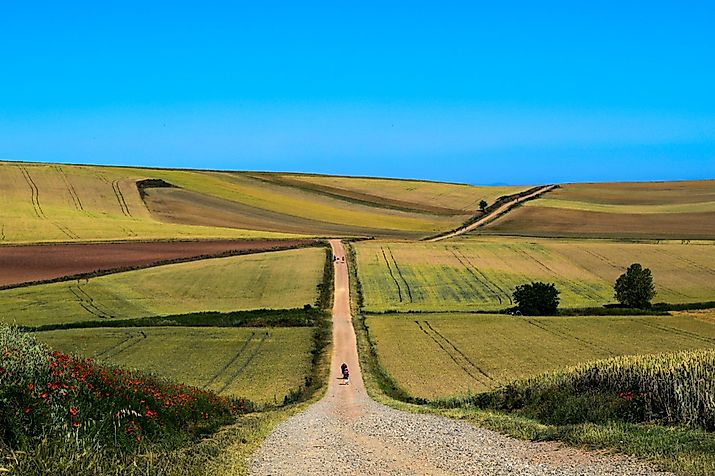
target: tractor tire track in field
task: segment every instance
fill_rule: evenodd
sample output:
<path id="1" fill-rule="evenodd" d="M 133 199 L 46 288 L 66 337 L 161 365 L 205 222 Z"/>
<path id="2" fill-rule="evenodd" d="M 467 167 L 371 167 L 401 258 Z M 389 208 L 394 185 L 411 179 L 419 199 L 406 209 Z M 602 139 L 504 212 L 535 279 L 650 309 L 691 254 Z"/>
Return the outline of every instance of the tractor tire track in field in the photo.
<path id="1" fill-rule="evenodd" d="M 504 476 L 514 474 L 534 476 L 618 476 L 636 474 L 642 476 L 673 475 L 659 471 L 650 464 L 627 456 L 589 452 L 555 443 L 521 441 L 459 421 L 438 416 L 400 411 L 378 403 L 368 397 L 364 385 L 350 311 L 350 300 L 347 265 L 343 262 L 334 262 L 333 340 L 328 388 L 321 400 L 279 424 L 250 457 L 247 470 L 249 475 L 317 475 L 352 474 L 401 476 L 418 474 L 431 476 L 462 475 Z M 343 381 L 338 369 L 343 361 L 351 370 L 349 386 Z M 331 240 L 334 256 L 344 257 L 343 246 L 338 240 Z"/>
<path id="2" fill-rule="evenodd" d="M 119 181 L 114 179 L 111 183 L 113 190 L 118 202 L 122 212 L 125 216 L 130 217 L 132 216 L 123 194 L 120 188 Z"/>
<path id="3" fill-rule="evenodd" d="M 75 240 L 81 238 L 77 234 L 72 231 L 69 227 L 58 222 L 52 222 L 55 227 L 57 228 L 68 237 L 71 239 Z"/>
<path id="4" fill-rule="evenodd" d="M 394 274 L 388 259 L 387 258 L 384 248 L 380 247 L 382 254 L 382 255 L 387 266 L 390 275 L 397 288 L 399 301 L 401 303 L 403 302 L 402 291 L 399 283 Z"/>
<path id="5" fill-rule="evenodd" d="M 78 300 L 81 306 L 91 314 L 102 319 L 115 317 L 110 313 L 103 310 L 98 306 L 94 300 L 81 286 L 78 281 L 78 284 L 68 286 L 70 291 Z"/>
<path id="6" fill-rule="evenodd" d="M 269 336 L 269 334 L 267 331 L 262 337 L 253 353 L 249 357 L 245 362 L 224 381 L 224 386 L 216 393 L 220 394 L 224 392 L 243 372 L 252 362 L 255 358 L 260 352 L 265 342 Z"/>
<path id="7" fill-rule="evenodd" d="M 252 332 L 249 337 L 245 340 L 239 349 L 236 353 L 223 367 L 219 369 L 213 374 L 209 380 L 203 387 L 205 389 L 211 385 L 217 380 L 220 375 L 227 371 L 227 369 L 237 361 L 241 356 L 255 336 L 256 332 Z"/>
<path id="8" fill-rule="evenodd" d="M 407 290 L 408 295 L 410 303 L 414 302 L 413 301 L 413 297 L 412 294 L 411 289 L 408 282 L 404 277 L 395 259 L 392 251 L 389 246 L 387 248 L 394 265 L 395 268 L 399 276 L 404 283 Z"/>
<path id="9" fill-rule="evenodd" d="M 107 358 L 116 356 L 141 342 L 142 340 L 147 338 L 146 334 L 142 331 L 139 333 L 125 332 L 125 339 L 114 345 L 107 348 L 102 351 L 95 354 L 93 358 Z"/>
<path id="10" fill-rule="evenodd" d="M 70 181 L 63 169 L 59 166 L 55 166 L 54 168 L 60 176 L 65 184 L 71 198 L 73 202 L 74 206 L 77 211 L 84 211 L 81 201 L 77 193 L 75 188 Z"/>
<path id="11" fill-rule="evenodd" d="M 640 321 L 642 325 L 669 333 L 675 334 L 682 337 L 685 337 L 703 342 L 710 344 L 715 344 L 715 338 L 713 338 L 694 333 L 686 330 L 662 324 L 657 324 L 652 322 Z"/>
<path id="12" fill-rule="evenodd" d="M 602 347 L 592 342 L 560 330 L 554 329 L 542 324 L 540 324 L 531 319 L 527 319 L 525 322 L 562 339 L 575 340 L 597 351 L 603 352 L 611 356 L 615 356 L 616 354 L 608 348 Z"/>
<path id="13" fill-rule="evenodd" d="M 101 174 L 97 174 L 97 177 L 103 182 L 111 186 L 113 193 L 122 213 L 126 216 L 131 217 L 131 214 L 119 185 L 119 180 L 115 180 L 111 181 L 105 176 Z"/>
<path id="14" fill-rule="evenodd" d="M 470 377 L 477 382 L 488 387 L 490 382 L 484 380 L 483 376 L 487 376 L 490 380 L 492 378 L 484 373 L 481 369 L 477 368 L 468 361 L 466 363 L 459 360 L 465 360 L 457 357 L 464 357 L 460 352 L 456 355 L 447 348 L 450 347 L 456 348 L 447 340 L 430 328 L 433 332 L 429 332 L 419 321 L 415 320 L 415 322 L 422 332 L 426 335 L 440 347 L 450 359 Z M 473 372 L 469 367 L 475 367 L 478 372 Z"/>
<path id="15" fill-rule="evenodd" d="M 442 334 L 432 327 L 428 321 L 424 321 L 425 325 L 434 333 L 450 345 L 461 357 L 481 374 L 488 379 L 493 382 L 495 380 L 481 368 L 471 361 L 469 357 L 463 352 L 453 343 Z"/>
<path id="16" fill-rule="evenodd" d="M 35 183 L 30 174 L 25 167 L 18 166 L 25 180 L 30 188 L 31 192 L 31 199 L 33 207 L 35 213 L 38 218 L 46 219 L 47 218 L 40 204 L 39 199 L 39 190 Z"/>
<path id="17" fill-rule="evenodd" d="M 517 246 L 510 245 L 506 245 L 506 248 L 511 250 L 518 255 L 520 254 L 536 263 L 549 274 L 555 278 L 560 278 L 562 282 L 565 282 L 573 291 L 579 295 L 584 296 L 597 302 L 603 301 L 601 296 L 593 292 L 593 291 L 590 287 L 586 286 L 565 277 L 552 269 L 540 260 L 531 254 Z"/>
<path id="18" fill-rule="evenodd" d="M 495 297 L 498 299 L 500 306 L 503 302 L 500 293 L 505 295 L 509 300 L 510 304 L 512 304 L 511 296 L 510 298 L 497 283 L 491 283 L 484 273 L 480 270 L 471 262 L 467 256 L 455 247 L 451 249 L 453 255 L 474 278 Z M 496 291 L 491 287 L 493 285 L 498 291 Z"/>

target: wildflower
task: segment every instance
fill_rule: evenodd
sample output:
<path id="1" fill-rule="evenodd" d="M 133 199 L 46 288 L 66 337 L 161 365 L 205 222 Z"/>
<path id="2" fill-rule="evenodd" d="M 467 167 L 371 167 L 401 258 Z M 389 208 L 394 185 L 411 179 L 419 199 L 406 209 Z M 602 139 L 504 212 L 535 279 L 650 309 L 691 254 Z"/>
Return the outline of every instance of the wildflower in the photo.
<path id="1" fill-rule="evenodd" d="M 78 414 L 79 413 L 77 408 L 73 406 L 69 408 L 69 412 L 72 417 L 76 417 Z"/>
<path id="2" fill-rule="evenodd" d="M 79 421 L 74 421 L 72 424 L 73 427 L 78 428 L 82 425 L 81 424 Z"/>

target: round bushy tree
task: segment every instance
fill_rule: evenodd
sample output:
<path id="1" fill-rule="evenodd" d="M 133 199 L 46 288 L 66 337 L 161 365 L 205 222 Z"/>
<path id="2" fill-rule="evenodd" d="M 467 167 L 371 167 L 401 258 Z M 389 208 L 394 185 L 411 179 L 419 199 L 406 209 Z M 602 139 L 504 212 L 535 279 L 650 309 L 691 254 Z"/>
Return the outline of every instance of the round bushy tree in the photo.
<path id="1" fill-rule="evenodd" d="M 635 308 L 645 308 L 650 307 L 650 302 L 656 293 L 651 272 L 649 268 L 644 268 L 638 263 L 634 263 L 629 266 L 625 273 L 618 277 L 614 285 L 615 297 L 620 303 L 628 307 Z"/>
<path id="2" fill-rule="evenodd" d="M 513 294 L 513 298 L 517 305 L 520 312 L 525 315 L 552 315 L 556 313 L 559 302 L 559 292 L 553 283 L 534 282 L 517 286 Z"/>

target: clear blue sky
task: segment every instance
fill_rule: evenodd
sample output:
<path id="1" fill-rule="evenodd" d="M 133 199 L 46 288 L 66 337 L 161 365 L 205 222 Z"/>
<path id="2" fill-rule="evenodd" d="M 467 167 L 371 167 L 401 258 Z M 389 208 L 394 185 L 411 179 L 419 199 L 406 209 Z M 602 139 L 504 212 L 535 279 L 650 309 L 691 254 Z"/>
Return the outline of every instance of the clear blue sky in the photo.
<path id="1" fill-rule="evenodd" d="M 403 2 L 337 1 L 323 2 L 115 1 L 35 2 L 30 0 L 0 5 L 0 159 L 178 167 L 277 170 L 425 178 L 476 183 L 532 183 L 582 181 L 715 178 L 715 2 L 600 1 L 487 2 Z"/>

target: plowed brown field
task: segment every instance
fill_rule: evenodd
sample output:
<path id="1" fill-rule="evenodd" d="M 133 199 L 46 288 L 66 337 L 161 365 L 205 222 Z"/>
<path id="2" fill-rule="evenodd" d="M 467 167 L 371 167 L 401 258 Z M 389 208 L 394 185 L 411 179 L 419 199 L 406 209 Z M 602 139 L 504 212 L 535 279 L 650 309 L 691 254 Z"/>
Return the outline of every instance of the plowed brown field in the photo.
<path id="1" fill-rule="evenodd" d="M 139 242 L 13 246 L 0 246 L 0 288 L 29 282 L 44 281 L 74 275 L 97 272 L 116 271 L 149 266 L 171 261 L 233 253 L 247 253 L 290 248 L 312 243 L 312 240 L 233 240 L 229 241 L 216 240 L 210 241 L 164 242 Z"/>

